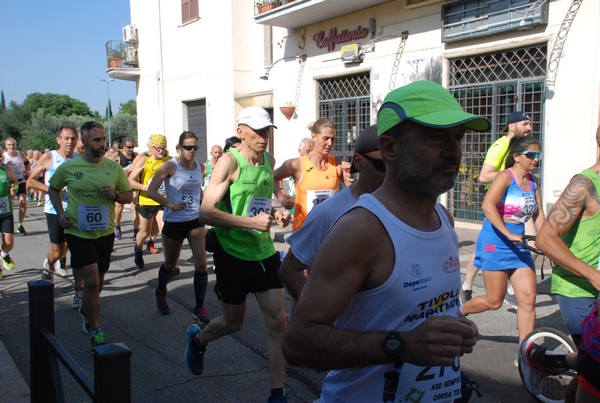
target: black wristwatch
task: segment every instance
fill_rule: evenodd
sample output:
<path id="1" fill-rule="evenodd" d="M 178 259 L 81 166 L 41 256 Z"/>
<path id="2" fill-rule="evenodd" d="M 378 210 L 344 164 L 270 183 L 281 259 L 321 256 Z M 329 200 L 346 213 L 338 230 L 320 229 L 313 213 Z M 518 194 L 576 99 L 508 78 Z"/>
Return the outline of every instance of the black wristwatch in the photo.
<path id="1" fill-rule="evenodd" d="M 403 351 L 405 347 L 405 343 L 402 337 L 400 332 L 390 332 L 384 340 L 383 345 L 384 350 L 388 355 L 394 362 L 396 368 L 400 368 L 403 363 L 400 356 Z"/>

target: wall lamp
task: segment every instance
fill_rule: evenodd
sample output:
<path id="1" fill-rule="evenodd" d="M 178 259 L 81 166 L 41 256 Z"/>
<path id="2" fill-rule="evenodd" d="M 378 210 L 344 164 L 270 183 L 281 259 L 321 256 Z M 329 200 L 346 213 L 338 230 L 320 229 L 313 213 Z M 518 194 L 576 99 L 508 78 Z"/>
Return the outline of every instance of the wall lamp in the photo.
<path id="1" fill-rule="evenodd" d="M 277 60 L 268 67 L 266 69 L 264 75 L 259 78 L 263 80 L 268 80 L 270 72 L 272 69 L 278 62 L 286 60 L 298 60 L 302 63 L 306 61 L 307 57 L 307 53 L 303 53 L 292 57 L 287 57 L 281 58 Z"/>

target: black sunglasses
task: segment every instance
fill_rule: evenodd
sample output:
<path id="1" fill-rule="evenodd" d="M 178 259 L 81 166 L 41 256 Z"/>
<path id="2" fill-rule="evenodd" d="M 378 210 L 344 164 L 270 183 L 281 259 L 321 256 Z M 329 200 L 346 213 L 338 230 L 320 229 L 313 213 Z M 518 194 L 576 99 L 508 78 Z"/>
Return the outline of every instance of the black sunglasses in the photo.
<path id="1" fill-rule="evenodd" d="M 134 146 L 125 146 L 125 148 L 130 149 L 134 149 Z"/>
<path id="2" fill-rule="evenodd" d="M 186 150 L 189 151 L 193 151 L 191 150 L 197 151 L 199 148 L 199 146 L 182 145 L 181 147 Z"/>
<path id="3" fill-rule="evenodd" d="M 386 171 L 386 167 L 384 162 L 382 159 L 378 159 L 370 157 L 364 154 L 358 154 L 360 155 L 364 158 L 371 162 L 376 170 L 380 172 L 384 172 Z"/>

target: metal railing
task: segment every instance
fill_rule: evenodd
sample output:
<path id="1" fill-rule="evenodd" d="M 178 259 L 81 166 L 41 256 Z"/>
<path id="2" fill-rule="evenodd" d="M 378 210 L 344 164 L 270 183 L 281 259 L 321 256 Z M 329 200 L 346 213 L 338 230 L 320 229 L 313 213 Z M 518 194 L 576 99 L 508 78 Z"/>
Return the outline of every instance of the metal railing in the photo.
<path id="1" fill-rule="evenodd" d="M 29 312 L 30 344 L 31 402 L 36 403 L 45 402 L 52 403 L 65 401 L 58 363 L 61 363 L 88 396 L 98 403 L 119 402 L 131 402 L 131 350 L 121 342 L 93 347 L 94 367 L 94 381 L 90 379 L 54 336 L 55 329 L 54 310 L 54 284 L 46 280 L 36 280 L 28 282 L 29 294 Z"/>

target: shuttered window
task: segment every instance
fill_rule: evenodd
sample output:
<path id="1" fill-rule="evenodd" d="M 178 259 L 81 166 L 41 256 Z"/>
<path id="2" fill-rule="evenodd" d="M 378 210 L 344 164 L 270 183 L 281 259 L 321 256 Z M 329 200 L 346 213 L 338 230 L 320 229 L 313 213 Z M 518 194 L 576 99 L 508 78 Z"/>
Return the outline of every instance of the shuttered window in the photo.
<path id="1" fill-rule="evenodd" d="M 182 25 L 199 19 L 199 9 L 198 0 L 181 0 L 182 14 Z"/>

